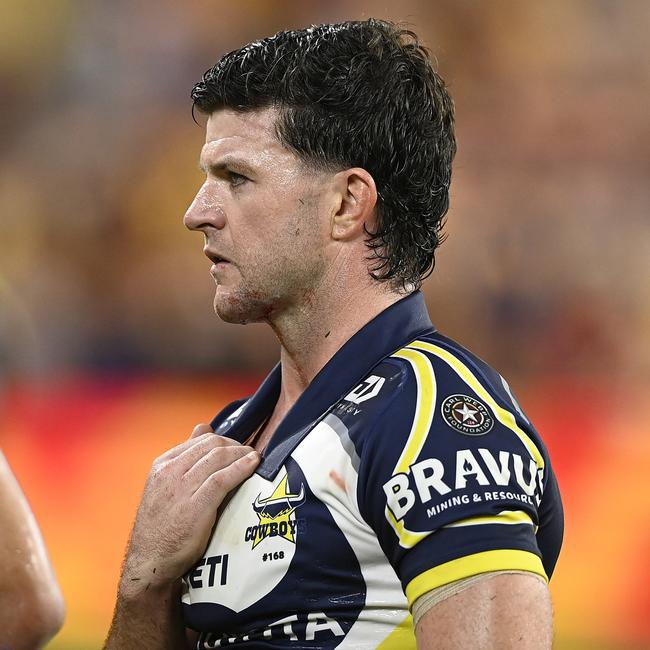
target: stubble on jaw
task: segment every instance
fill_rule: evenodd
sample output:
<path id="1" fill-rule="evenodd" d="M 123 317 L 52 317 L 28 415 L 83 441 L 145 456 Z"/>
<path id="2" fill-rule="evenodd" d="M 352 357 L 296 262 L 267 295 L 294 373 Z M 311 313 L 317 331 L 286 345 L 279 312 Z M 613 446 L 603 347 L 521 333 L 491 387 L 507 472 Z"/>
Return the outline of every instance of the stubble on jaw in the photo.
<path id="1" fill-rule="evenodd" d="M 245 270 L 237 269 L 240 276 L 236 285 L 231 288 L 217 287 L 214 302 L 215 313 L 225 322 L 236 324 L 245 324 L 253 322 L 272 322 L 279 314 L 292 309 L 302 309 L 313 303 L 314 291 L 325 269 L 325 264 L 316 199 L 310 191 L 297 199 L 293 218 L 289 219 L 284 229 L 264 249 L 263 259 L 248 260 Z"/>
<path id="2" fill-rule="evenodd" d="M 220 300 L 219 295 L 219 291 L 218 287 L 214 302 L 214 310 L 218 317 L 225 322 L 232 324 L 246 324 L 254 322 L 261 322 L 271 318 L 274 308 L 262 291 L 248 290 L 244 286 L 236 291 L 230 292 Z"/>

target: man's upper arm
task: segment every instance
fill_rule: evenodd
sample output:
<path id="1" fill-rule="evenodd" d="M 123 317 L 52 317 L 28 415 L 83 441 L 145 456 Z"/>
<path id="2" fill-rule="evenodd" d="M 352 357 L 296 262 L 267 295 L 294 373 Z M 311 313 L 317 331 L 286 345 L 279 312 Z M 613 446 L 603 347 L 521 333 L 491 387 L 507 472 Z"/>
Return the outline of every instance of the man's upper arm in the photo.
<path id="1" fill-rule="evenodd" d="M 547 584 L 533 574 L 528 575 L 519 573 L 493 575 L 436 604 L 423 615 L 416 627 L 417 646 L 419 650 L 459 650 L 469 648 L 476 650 L 507 650 L 512 647 L 521 650 L 546 650 L 552 648 L 552 608 Z"/>

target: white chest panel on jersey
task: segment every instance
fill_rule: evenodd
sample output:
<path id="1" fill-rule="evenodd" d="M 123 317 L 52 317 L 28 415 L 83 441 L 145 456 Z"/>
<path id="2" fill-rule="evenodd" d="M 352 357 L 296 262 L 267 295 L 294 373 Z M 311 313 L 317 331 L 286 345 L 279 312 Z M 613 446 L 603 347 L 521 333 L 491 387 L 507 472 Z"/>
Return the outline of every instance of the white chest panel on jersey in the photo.
<path id="1" fill-rule="evenodd" d="M 276 637 L 278 624 L 289 639 L 299 640 L 300 631 L 293 624 L 298 620 L 308 621 L 303 634 L 334 641 L 337 648 L 376 648 L 379 640 L 391 635 L 408 617 L 407 602 L 396 574 L 386 559 L 374 533 L 360 515 L 357 503 L 357 474 L 354 449 L 341 420 L 331 415 L 313 429 L 297 447 L 271 482 L 255 474 L 240 486 L 221 513 L 202 561 L 186 576 L 183 602 L 189 606 L 201 604 L 215 606 L 212 632 L 228 634 L 228 613 L 240 614 L 242 622 L 250 616 L 250 636 Z M 334 557 L 344 560 L 346 551 L 352 561 L 347 573 L 352 585 L 342 585 Z M 269 597 L 284 617 L 272 616 L 269 621 L 259 620 L 261 614 Z M 333 603 L 340 606 L 334 613 L 330 612 Z M 296 600 L 296 587 L 303 590 Z M 303 608 L 294 615 L 296 604 Z"/>

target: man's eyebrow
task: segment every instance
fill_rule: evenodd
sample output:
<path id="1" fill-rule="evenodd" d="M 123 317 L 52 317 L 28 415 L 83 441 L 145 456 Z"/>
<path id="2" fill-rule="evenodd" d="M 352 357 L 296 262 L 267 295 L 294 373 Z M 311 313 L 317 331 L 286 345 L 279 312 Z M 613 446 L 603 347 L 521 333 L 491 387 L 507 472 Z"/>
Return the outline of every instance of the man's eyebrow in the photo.
<path id="1" fill-rule="evenodd" d="M 221 172 L 225 170 L 230 170 L 236 172 L 241 172 L 244 174 L 250 174 L 254 173 L 254 169 L 245 161 L 232 155 L 228 155 L 216 161 L 204 162 L 201 158 L 199 161 L 198 166 L 201 171 L 206 174 L 209 172 Z"/>

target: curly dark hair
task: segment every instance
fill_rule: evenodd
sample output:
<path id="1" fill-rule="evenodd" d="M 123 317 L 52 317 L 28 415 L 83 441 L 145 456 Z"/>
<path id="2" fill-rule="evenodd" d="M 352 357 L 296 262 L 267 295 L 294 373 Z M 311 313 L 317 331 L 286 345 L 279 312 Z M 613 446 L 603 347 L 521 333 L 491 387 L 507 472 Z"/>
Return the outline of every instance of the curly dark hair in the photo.
<path id="1" fill-rule="evenodd" d="M 453 103 L 443 81 L 432 67 L 430 55 L 415 33 L 390 22 L 372 19 L 283 31 L 224 55 L 192 89 L 193 108 L 207 114 L 222 108 L 249 111 L 273 106 L 280 112 L 275 131 L 282 145 L 294 151 L 303 161 L 318 168 L 332 170 L 362 167 L 373 176 L 378 192 L 377 225 L 373 232 L 367 231 L 371 277 L 405 289 L 419 287 L 435 265 L 435 250 L 443 240 L 442 228 L 448 208 L 452 161 L 456 151 Z"/>

